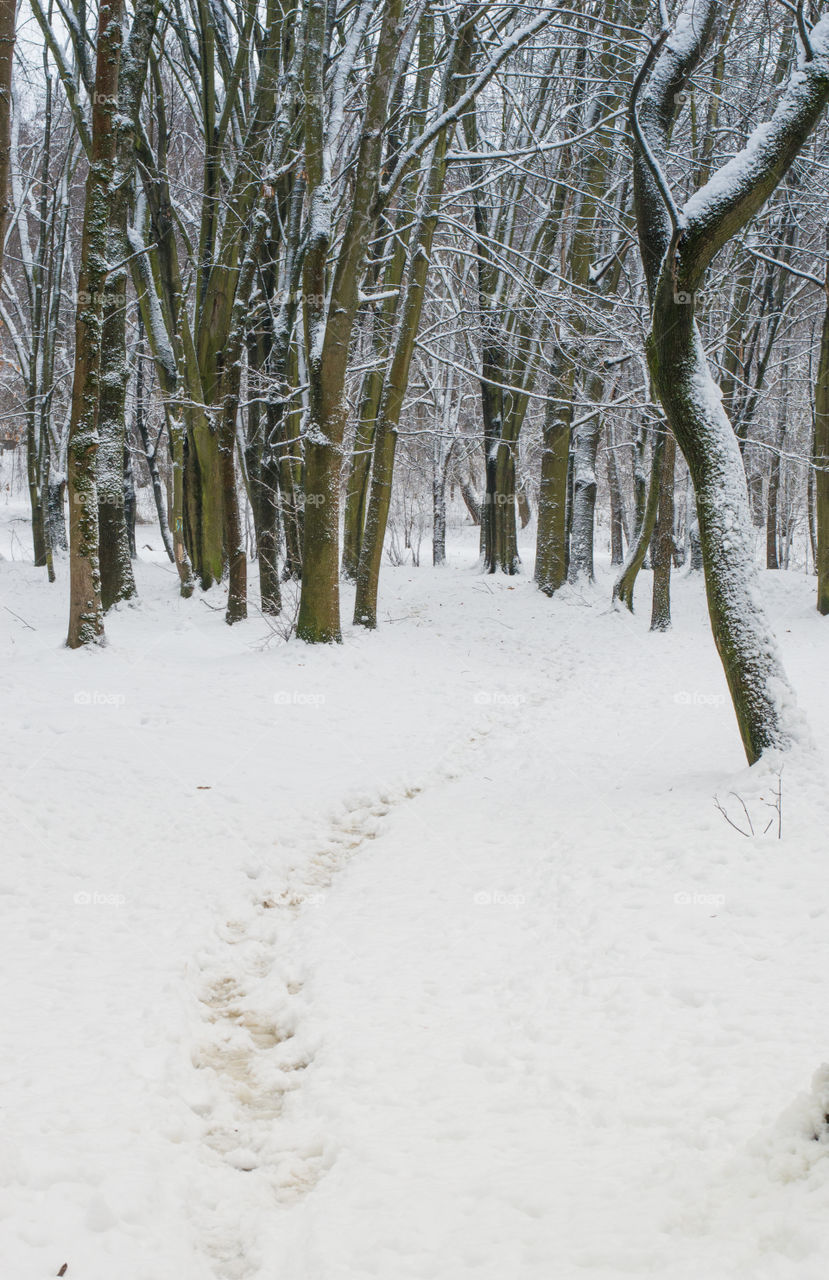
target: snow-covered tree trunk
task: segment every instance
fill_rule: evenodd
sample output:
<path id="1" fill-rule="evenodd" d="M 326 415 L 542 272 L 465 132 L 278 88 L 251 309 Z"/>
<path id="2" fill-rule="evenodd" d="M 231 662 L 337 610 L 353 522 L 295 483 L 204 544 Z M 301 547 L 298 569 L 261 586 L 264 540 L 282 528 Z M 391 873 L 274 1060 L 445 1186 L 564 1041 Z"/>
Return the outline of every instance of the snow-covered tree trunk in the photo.
<path id="1" fill-rule="evenodd" d="M 666 439 L 664 424 L 657 427 L 651 459 L 650 479 L 642 496 L 643 505 L 638 513 L 636 532 L 628 550 L 628 554 L 613 587 L 613 601 L 623 603 L 632 613 L 636 580 L 646 558 L 657 521 L 661 478 Z"/>
<path id="2" fill-rule="evenodd" d="M 104 631 L 99 558 L 98 503 L 96 477 L 103 299 L 108 263 L 110 201 L 115 170 L 119 76 L 122 40 L 123 0 L 104 0 L 99 7 L 96 68 L 92 109 L 92 131 L 89 171 L 87 179 L 76 319 L 76 342 L 67 470 L 70 518 L 70 614 L 67 644 L 73 648 L 102 640 Z"/>
<path id="3" fill-rule="evenodd" d="M 137 0 L 131 31 L 123 47 L 119 78 L 116 163 L 110 206 L 110 264 L 104 289 L 97 471 L 102 605 L 106 611 L 116 601 L 128 599 L 136 595 L 124 501 L 125 409 L 129 373 L 126 350 L 126 298 L 129 214 L 134 194 L 135 144 L 151 43 L 154 37 L 158 7 L 154 0 Z"/>
<path id="4" fill-rule="evenodd" d="M 813 460 L 815 471 L 815 561 L 818 579 L 817 590 L 817 610 L 823 616 L 829 615 L 829 232 L 827 232 L 827 255 L 825 285 L 826 300 L 822 325 L 819 360 L 814 392 L 814 431 Z"/>
<path id="5" fill-rule="evenodd" d="M 446 153 L 454 127 L 454 121 L 442 130 L 435 141 L 424 186 L 422 215 L 411 235 L 409 270 L 393 352 L 381 395 L 376 423 L 370 487 L 356 583 L 354 623 L 371 628 L 376 626 L 380 568 L 389 512 L 397 432 L 408 382 L 411 362 L 420 321 L 440 203 L 446 175 Z M 453 56 L 444 72 L 443 103 L 451 107 L 459 94 L 456 60 Z"/>
<path id="6" fill-rule="evenodd" d="M 565 352 L 560 347 L 554 354 L 542 435 L 542 454 L 537 519 L 537 538 L 535 580 L 543 594 L 551 596 L 566 582 L 568 555 L 566 532 L 566 500 L 574 369 Z"/>
<path id="7" fill-rule="evenodd" d="M 615 566 L 622 565 L 624 558 L 624 545 L 627 534 L 624 500 L 617 458 L 615 441 L 612 426 L 609 426 L 606 450 L 607 476 L 610 511 L 611 541 L 611 564 Z"/>
<path id="8" fill-rule="evenodd" d="M 131 264 L 134 285 L 139 302 L 140 314 L 153 357 L 160 388 L 165 398 L 165 415 L 169 432 L 171 462 L 172 500 L 168 517 L 169 528 L 172 540 L 172 555 L 179 575 L 181 596 L 188 599 L 194 591 L 193 569 L 185 543 L 184 448 L 186 432 L 184 412 L 179 396 L 179 366 L 164 321 L 143 241 L 133 232 L 130 236 L 130 246 L 134 253 Z M 159 518 L 164 519 L 160 494 L 160 483 L 152 473 L 156 461 L 153 455 L 151 472 Z"/>
<path id="9" fill-rule="evenodd" d="M 445 469 L 439 465 L 434 469 L 432 490 L 433 502 L 433 552 L 432 557 L 433 565 L 437 566 L 445 564 L 446 558 L 446 524 L 447 520 L 446 497 L 446 476 Z"/>
<path id="10" fill-rule="evenodd" d="M 99 446 L 96 466 L 100 551 L 101 588 L 102 604 L 105 611 L 118 601 L 130 599 L 137 594 L 125 516 L 124 493 L 125 405 L 128 372 L 126 354 L 126 269 L 122 267 L 108 274 L 104 292 L 101 349 L 101 379 L 99 409 Z M 126 239 L 119 243 L 111 236 L 111 249 L 117 253 Z M 123 197 L 120 191 L 113 202 L 118 205 Z M 126 215 L 124 211 L 124 230 L 126 230 Z M 113 209 L 116 220 L 120 215 Z"/>
<path id="11" fill-rule="evenodd" d="M 327 6 L 319 0 L 308 0 L 303 78 L 305 158 L 310 208 L 310 223 L 303 273 L 305 341 L 308 365 L 310 422 L 306 440 L 302 583 L 297 635 L 308 642 L 332 642 L 341 640 L 339 605 L 339 507 L 340 461 L 346 419 L 345 384 L 350 340 L 359 304 L 359 289 L 371 231 L 376 218 L 383 131 L 387 127 L 397 53 L 402 39 L 403 0 L 385 0 L 373 66 L 367 81 L 365 106 L 351 196 L 351 210 L 334 265 L 330 293 L 327 287 L 327 261 L 332 240 L 331 175 L 326 143 L 324 74 Z"/>
<path id="12" fill-rule="evenodd" d="M 9 192 L 10 188 L 9 174 L 11 153 L 12 74 L 15 40 L 16 0 L 0 0 L 0 278 L 2 278 L 5 236 L 10 212 Z"/>
<path id="13" fill-rule="evenodd" d="M 573 454 L 573 501 L 570 555 L 568 575 L 572 582 L 580 578 L 594 579 L 594 541 L 595 509 L 598 486 L 596 468 L 598 450 L 603 427 L 602 414 L 598 411 L 576 427 Z M 587 399 L 596 403 L 603 394 L 604 382 L 601 376 L 594 374 L 587 380 Z"/>
<path id="14" fill-rule="evenodd" d="M 669 32 L 664 32 L 642 69 L 631 100 L 631 121 L 636 141 L 636 209 L 641 251 L 653 301 L 648 353 L 654 387 L 688 464 L 696 494 L 701 546 L 712 632 L 724 667 L 748 761 L 753 764 L 767 748 L 789 746 L 792 738 L 791 711 L 793 696 L 760 600 L 747 486 L 739 445 L 710 370 L 695 318 L 695 299 L 711 259 L 764 204 L 798 154 L 829 100 L 829 20 L 823 18 L 806 37 L 803 55 L 770 120 L 751 135 L 744 149 L 718 171 L 678 211 L 666 183 L 661 165 L 680 93 L 710 38 L 718 7 L 714 0 L 690 0 Z M 649 74 L 648 87 L 638 103 L 638 91 Z"/>
<path id="15" fill-rule="evenodd" d="M 657 520 L 653 541 L 652 563 L 653 567 L 653 580 L 651 630 L 662 631 L 668 630 L 671 625 L 671 601 L 670 597 L 671 575 L 674 553 L 674 496 L 676 441 L 669 431 L 666 436 L 659 483 L 659 496 Z"/>

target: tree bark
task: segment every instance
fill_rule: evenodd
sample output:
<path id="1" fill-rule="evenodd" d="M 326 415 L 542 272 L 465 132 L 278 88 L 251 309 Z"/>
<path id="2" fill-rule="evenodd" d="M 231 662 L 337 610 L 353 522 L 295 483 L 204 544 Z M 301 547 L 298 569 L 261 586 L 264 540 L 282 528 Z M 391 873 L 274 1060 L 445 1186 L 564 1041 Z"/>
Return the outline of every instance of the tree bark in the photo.
<path id="1" fill-rule="evenodd" d="M 612 600 L 622 602 L 632 613 L 636 579 L 645 561 L 650 545 L 657 519 L 662 469 L 667 433 L 662 423 L 656 430 L 656 437 L 652 452 L 650 478 L 646 491 L 644 505 L 633 541 L 629 547 L 626 561 L 614 584 Z"/>
<path id="2" fill-rule="evenodd" d="M 826 300 L 821 334 L 820 351 L 814 397 L 814 438 L 813 453 L 815 501 L 815 560 L 818 580 L 816 608 L 822 616 L 829 615 L 829 231 L 827 231 L 827 253 L 825 283 Z"/>
<path id="3" fill-rule="evenodd" d="M 618 466 L 613 430 L 610 426 L 606 451 L 607 471 L 610 508 L 611 540 L 611 566 L 620 566 L 624 559 L 624 546 L 626 535 L 624 500 Z"/>
<path id="4" fill-rule="evenodd" d="M 671 575 L 674 553 L 674 485 L 676 450 L 676 443 L 672 434 L 668 431 L 665 443 L 661 469 L 658 514 L 655 532 L 652 561 L 653 565 L 653 584 L 651 630 L 660 631 L 668 630 L 671 625 L 671 606 L 670 593 Z"/>
<path id="5" fill-rule="evenodd" d="M 15 39 L 16 0 L 0 0 L 0 278 L 2 278 L 5 236 L 10 212 L 9 190 L 10 186 L 12 79 Z"/>
<path id="6" fill-rule="evenodd" d="M 537 521 L 537 540 L 535 580 L 543 594 L 551 596 L 565 583 L 567 575 L 567 545 L 566 532 L 567 480 L 569 463 L 570 421 L 572 414 L 572 386 L 574 370 L 564 351 L 560 347 L 555 354 L 550 388 L 542 434 L 542 456 Z"/>
<path id="7" fill-rule="evenodd" d="M 95 469 L 98 446 L 98 410 L 100 386 L 103 295 L 108 265 L 110 198 L 115 170 L 117 135 L 116 120 L 122 38 L 123 0 L 104 0 L 99 7 L 96 69 L 92 110 L 92 143 L 87 181 L 76 318 L 75 362 L 69 435 L 67 472 L 70 512 L 70 614 L 67 644 L 71 648 L 102 641 L 104 633 L 99 556 L 98 503 Z"/>

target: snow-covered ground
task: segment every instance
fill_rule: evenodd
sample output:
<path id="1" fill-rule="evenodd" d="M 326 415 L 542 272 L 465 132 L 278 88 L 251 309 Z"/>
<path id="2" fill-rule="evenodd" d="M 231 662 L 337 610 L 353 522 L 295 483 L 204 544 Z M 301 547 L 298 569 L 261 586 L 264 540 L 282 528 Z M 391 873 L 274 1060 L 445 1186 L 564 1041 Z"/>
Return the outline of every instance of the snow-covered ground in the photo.
<path id="1" fill-rule="evenodd" d="M 810 758 L 790 758 L 782 774 L 783 832 L 778 840 L 771 768 L 748 773 L 706 619 L 701 579 L 675 576 L 673 631 L 648 633 L 650 575 L 642 574 L 635 618 L 608 609 L 610 576 L 548 602 L 522 577 L 481 577 L 472 530 L 454 542 L 445 570 L 383 567 L 381 629 L 346 633 L 342 647 L 315 649 L 281 639 L 260 617 L 229 630 L 220 591 L 182 603 L 170 564 L 145 550 L 137 571 L 142 601 L 108 617 L 108 647 L 92 653 L 65 650 L 66 580 L 51 587 L 31 564 L 22 508 L 5 505 L 0 546 L 2 737 L 0 1255 L 1 1280 L 42 1280 L 67 1265 L 65 1280 L 613 1280 L 622 1276 L 683 1280 L 825 1280 L 829 1146 L 814 1140 L 829 1088 L 811 1079 L 829 1053 L 824 994 L 829 963 L 829 885 L 821 770 Z M 821 750 L 829 737 L 826 622 L 814 613 L 812 577 L 769 573 L 762 579 L 789 670 Z M 737 824 L 746 819 L 740 795 L 758 835 L 745 838 L 714 808 L 716 794 Z"/>

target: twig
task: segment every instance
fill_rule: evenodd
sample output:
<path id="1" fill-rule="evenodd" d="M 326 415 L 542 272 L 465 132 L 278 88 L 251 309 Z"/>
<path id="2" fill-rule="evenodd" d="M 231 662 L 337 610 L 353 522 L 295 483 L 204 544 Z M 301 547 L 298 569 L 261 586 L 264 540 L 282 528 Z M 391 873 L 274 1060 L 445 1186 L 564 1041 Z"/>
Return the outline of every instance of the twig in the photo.
<path id="1" fill-rule="evenodd" d="M 777 838 L 782 840 L 782 770 L 777 772 L 778 783 L 775 795 L 776 798 L 774 803 L 763 800 L 766 806 L 773 809 L 777 814 Z M 772 816 L 766 829 L 766 833 L 774 822 L 774 818 Z"/>
<path id="2" fill-rule="evenodd" d="M 26 627 L 30 630 L 36 631 L 36 628 L 32 626 L 7 606 L 3 606 L 5 610 L 22 623 Z"/>
<path id="3" fill-rule="evenodd" d="M 753 832 L 753 827 L 749 833 L 745 831 L 732 820 L 715 794 L 714 799 L 715 806 L 730 825 L 742 835 L 748 839 Z"/>
<path id="4" fill-rule="evenodd" d="M 752 837 L 755 834 L 752 822 L 745 803 L 740 794 L 732 792 L 728 793 L 738 800 L 742 807 L 748 822 Z"/>

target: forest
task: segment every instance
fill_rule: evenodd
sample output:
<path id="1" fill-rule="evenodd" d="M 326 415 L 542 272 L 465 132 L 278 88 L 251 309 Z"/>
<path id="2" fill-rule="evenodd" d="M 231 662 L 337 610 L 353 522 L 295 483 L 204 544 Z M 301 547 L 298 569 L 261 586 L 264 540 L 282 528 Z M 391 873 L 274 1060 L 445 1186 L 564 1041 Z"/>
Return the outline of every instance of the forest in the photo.
<path id="1" fill-rule="evenodd" d="M 813 0 L 494 0 L 0 0 L 0 634 L 4 651 L 3 858 L 12 1129 L 0 1243 L 8 1276 L 138 1280 L 572 1278 L 824 1277 L 819 1238 L 829 1204 L 829 1053 L 811 1002 L 829 951 L 825 837 L 829 511 L 829 18 Z"/>

